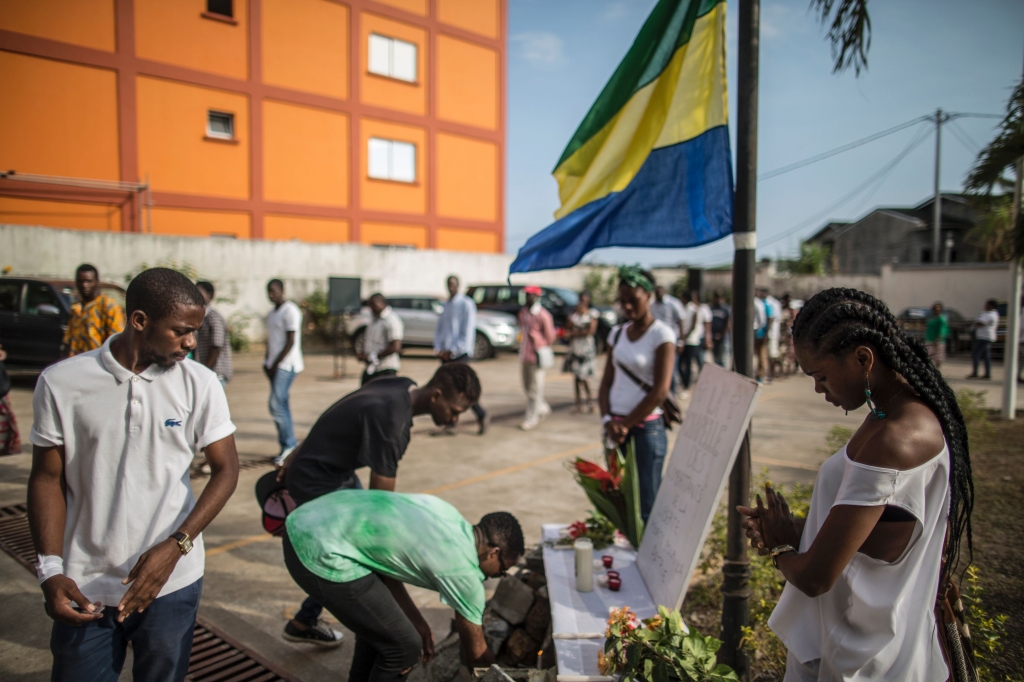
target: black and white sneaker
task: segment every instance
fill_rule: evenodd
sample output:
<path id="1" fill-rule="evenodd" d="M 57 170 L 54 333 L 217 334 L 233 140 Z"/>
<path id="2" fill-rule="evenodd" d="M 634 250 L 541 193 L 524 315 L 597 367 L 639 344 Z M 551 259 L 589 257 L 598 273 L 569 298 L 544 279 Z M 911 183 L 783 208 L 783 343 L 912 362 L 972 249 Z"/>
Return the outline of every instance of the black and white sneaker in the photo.
<path id="1" fill-rule="evenodd" d="M 342 632 L 333 630 L 320 623 L 301 630 L 294 625 L 293 621 L 289 621 L 284 628 L 283 636 L 287 641 L 310 643 L 329 648 L 338 646 L 343 643 L 344 636 Z"/>

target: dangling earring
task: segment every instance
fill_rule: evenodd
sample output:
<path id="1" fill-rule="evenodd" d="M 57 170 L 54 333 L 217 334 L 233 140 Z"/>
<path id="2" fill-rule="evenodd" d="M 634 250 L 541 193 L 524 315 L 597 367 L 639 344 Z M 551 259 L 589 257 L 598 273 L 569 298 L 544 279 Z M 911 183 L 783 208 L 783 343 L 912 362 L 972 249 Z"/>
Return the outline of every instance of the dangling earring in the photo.
<path id="1" fill-rule="evenodd" d="M 872 414 L 879 420 L 885 419 L 887 415 L 879 409 L 877 409 L 872 399 L 872 394 L 869 383 L 868 375 L 866 372 L 865 377 L 865 382 L 866 386 L 865 390 L 866 402 Z"/>

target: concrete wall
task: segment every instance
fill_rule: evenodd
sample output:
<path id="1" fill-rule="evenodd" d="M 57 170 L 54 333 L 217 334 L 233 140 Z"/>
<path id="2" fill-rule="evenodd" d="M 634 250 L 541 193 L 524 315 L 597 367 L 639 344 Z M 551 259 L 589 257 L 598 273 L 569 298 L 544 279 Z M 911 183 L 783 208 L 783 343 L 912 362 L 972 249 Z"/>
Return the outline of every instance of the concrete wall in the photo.
<path id="1" fill-rule="evenodd" d="M 759 287 L 767 287 L 774 296 L 779 297 L 788 292 L 793 298 L 805 300 L 822 290 L 834 287 L 845 287 L 859 289 L 878 296 L 880 287 L 880 278 L 875 275 L 838 275 L 824 276 L 792 275 L 774 272 L 774 268 L 759 267 L 755 275 L 755 285 Z M 732 270 L 727 270 L 704 271 L 703 275 L 705 296 L 715 289 L 730 291 L 732 284 Z"/>
<path id="2" fill-rule="evenodd" d="M 265 292 L 266 281 L 274 277 L 284 280 L 288 297 L 299 301 L 316 290 L 326 290 L 328 276 L 362 278 L 362 293 L 447 295 L 445 281 L 449 274 L 459 275 L 464 285 L 506 282 L 513 255 L 374 247 L 358 244 L 311 244 L 295 241 L 240 240 L 225 238 L 198 238 L 56 229 L 36 226 L 0 225 L 0 268 L 11 275 L 40 276 L 71 279 L 78 264 L 89 261 L 99 269 L 103 280 L 123 285 L 145 265 L 171 265 L 193 269 L 197 277 L 215 282 L 219 308 L 227 317 L 235 313 L 250 316 L 249 334 L 256 339 L 264 337 L 260 320 L 270 308 Z M 513 283 L 533 283 L 579 290 L 592 266 L 580 266 L 571 269 L 512 276 Z"/>
<path id="3" fill-rule="evenodd" d="M 1007 263 L 964 263 L 938 267 L 926 266 L 898 266 L 886 265 L 882 267 L 880 296 L 894 313 L 898 314 L 909 306 L 929 306 L 936 301 L 942 301 L 947 308 L 953 308 L 970 320 L 983 309 L 985 301 L 991 298 L 1003 301 L 1008 299 L 1010 287 L 1010 271 Z"/>

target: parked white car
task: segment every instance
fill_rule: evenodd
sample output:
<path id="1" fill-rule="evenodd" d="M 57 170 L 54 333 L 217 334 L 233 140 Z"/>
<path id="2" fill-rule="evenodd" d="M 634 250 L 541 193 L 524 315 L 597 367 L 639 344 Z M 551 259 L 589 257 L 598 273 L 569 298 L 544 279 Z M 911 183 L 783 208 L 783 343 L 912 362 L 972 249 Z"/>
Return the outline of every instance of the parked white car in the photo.
<path id="1" fill-rule="evenodd" d="M 413 295 L 407 296 L 387 296 L 388 303 L 404 324 L 404 347 L 433 347 L 434 333 L 444 305 L 444 300 L 433 296 Z M 473 359 L 478 360 L 493 357 L 498 349 L 515 350 L 518 346 L 518 326 L 516 317 L 506 313 L 479 309 L 476 318 L 476 332 Z M 370 309 L 364 306 L 358 315 L 349 318 L 345 329 L 352 339 L 355 348 L 361 349 L 365 329 L 372 316 Z"/>

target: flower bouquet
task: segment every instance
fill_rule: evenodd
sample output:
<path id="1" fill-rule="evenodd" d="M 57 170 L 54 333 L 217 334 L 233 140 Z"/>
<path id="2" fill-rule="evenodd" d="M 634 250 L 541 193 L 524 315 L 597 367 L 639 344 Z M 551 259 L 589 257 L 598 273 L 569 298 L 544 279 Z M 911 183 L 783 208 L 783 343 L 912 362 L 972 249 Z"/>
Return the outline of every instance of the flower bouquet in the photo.
<path id="1" fill-rule="evenodd" d="M 627 607 L 612 611 L 608 621 L 604 651 L 599 653 L 599 667 L 602 675 L 621 675 L 621 679 L 643 682 L 667 682 L 672 679 L 687 682 L 740 682 L 737 675 L 728 665 L 716 663 L 716 653 L 722 642 L 712 637 L 705 637 L 694 631 L 687 632 L 678 611 L 658 606 L 659 615 L 642 621 Z"/>
<path id="2" fill-rule="evenodd" d="M 568 533 L 566 537 L 561 538 L 557 541 L 556 545 L 572 545 L 576 539 L 585 537 L 591 539 L 594 549 L 600 550 L 614 543 L 616 528 L 608 519 L 596 512 L 591 512 L 585 521 L 576 521 L 569 525 L 567 529 Z"/>
<path id="3" fill-rule="evenodd" d="M 606 451 L 608 470 L 604 469 L 596 463 L 578 458 L 570 465 L 570 469 L 599 514 L 605 517 L 635 548 L 639 548 L 644 530 L 644 524 L 640 514 L 639 482 L 634 448 L 631 441 L 624 456 L 620 449 Z"/>

